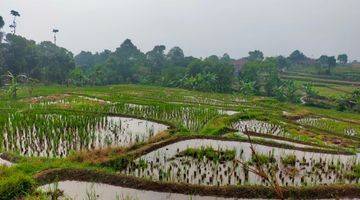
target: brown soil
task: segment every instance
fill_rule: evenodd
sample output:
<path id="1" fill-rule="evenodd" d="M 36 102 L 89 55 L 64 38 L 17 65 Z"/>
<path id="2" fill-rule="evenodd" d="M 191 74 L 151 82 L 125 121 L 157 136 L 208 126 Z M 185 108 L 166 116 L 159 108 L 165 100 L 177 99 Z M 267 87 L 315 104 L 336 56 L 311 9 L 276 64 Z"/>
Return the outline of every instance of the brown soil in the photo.
<path id="1" fill-rule="evenodd" d="M 34 176 L 40 186 L 57 181 L 63 181 L 67 180 L 76 181 L 94 182 L 108 184 L 116 186 L 124 187 L 142 190 L 148 190 L 160 192 L 207 196 L 229 197 L 238 198 L 277 198 L 275 191 L 272 188 L 264 186 L 224 186 L 220 187 L 214 186 L 207 186 L 193 185 L 181 183 L 169 183 L 152 181 L 124 175 L 120 174 L 113 174 L 97 171 L 74 169 L 56 169 L 52 170 L 46 170 Z M 283 188 L 285 198 L 307 199 L 332 198 L 355 198 L 360 197 L 360 187 L 356 185 L 321 185 L 323 186 L 303 187 L 289 187 Z"/>

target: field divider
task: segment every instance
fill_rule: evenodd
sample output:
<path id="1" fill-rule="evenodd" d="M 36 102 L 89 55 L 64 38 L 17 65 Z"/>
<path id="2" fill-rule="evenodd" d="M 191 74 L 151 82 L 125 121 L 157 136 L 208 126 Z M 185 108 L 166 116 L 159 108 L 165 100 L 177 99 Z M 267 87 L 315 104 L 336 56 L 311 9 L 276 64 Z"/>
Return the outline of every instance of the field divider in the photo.
<path id="1" fill-rule="evenodd" d="M 51 169 L 40 172 L 33 177 L 37 182 L 39 186 L 61 181 L 73 181 L 92 182 L 105 184 L 141 190 L 162 192 L 169 193 L 177 193 L 189 195 L 211 196 L 233 198 L 277 198 L 276 193 L 273 188 L 266 186 L 251 185 L 233 186 L 205 186 L 182 183 L 162 182 L 148 180 L 126 175 L 109 173 L 95 170 L 79 169 Z M 356 185 L 344 184 L 346 185 L 324 185 L 301 187 L 284 187 L 284 197 L 287 198 L 306 199 L 335 198 L 356 198 L 360 196 L 360 186 Z"/>

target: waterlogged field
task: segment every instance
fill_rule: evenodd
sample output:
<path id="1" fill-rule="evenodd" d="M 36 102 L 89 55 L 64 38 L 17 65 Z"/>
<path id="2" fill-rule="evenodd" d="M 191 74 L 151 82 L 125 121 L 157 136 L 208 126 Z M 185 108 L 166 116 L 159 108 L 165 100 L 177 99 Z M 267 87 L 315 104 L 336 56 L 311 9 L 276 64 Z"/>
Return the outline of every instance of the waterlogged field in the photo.
<path id="1" fill-rule="evenodd" d="M 314 184 L 349 183 L 356 183 L 360 180 L 350 175 L 360 167 L 357 163 L 357 156 L 337 155 L 322 153 L 305 152 L 271 147 L 262 145 L 254 145 L 254 148 L 258 155 L 253 154 L 249 143 L 243 142 L 236 142 L 201 139 L 195 139 L 175 143 L 161 148 L 143 156 L 127 167 L 123 172 L 131 175 L 153 180 L 177 182 L 205 185 L 215 185 L 219 186 L 249 184 L 255 185 L 268 184 L 265 179 L 252 172 L 250 169 L 258 157 L 265 170 L 277 177 L 281 185 L 303 186 Z"/>
<path id="2" fill-rule="evenodd" d="M 351 123 L 328 118 L 311 117 L 308 117 L 297 120 L 299 124 L 313 127 L 326 131 L 351 136 L 360 137 L 360 125 Z"/>
<path id="3" fill-rule="evenodd" d="M 136 143 L 143 142 L 160 132 L 167 130 L 168 127 L 165 125 L 149 121 L 131 118 L 112 116 L 79 115 L 59 114 L 43 114 L 21 113 L 17 113 L 9 116 L 8 122 L 3 126 L 2 144 L 1 146 L 3 150 L 18 152 L 24 155 L 30 156 L 61 157 L 68 155 L 70 151 L 77 151 L 91 149 L 95 149 L 111 147 L 125 147 Z"/>
<path id="4" fill-rule="evenodd" d="M 64 196 L 68 198 L 77 199 L 86 199 L 93 198 L 103 200 L 113 199 L 130 200 L 155 200 L 153 199 L 162 200 L 190 200 L 188 199 L 197 200 L 232 200 L 236 198 L 225 198 L 206 196 L 187 195 L 181 194 L 160 192 L 146 191 L 139 190 L 110 185 L 104 184 L 99 184 L 88 182 L 65 181 L 55 184 L 48 185 L 41 187 L 45 191 L 51 191 L 55 188 L 59 189 L 64 191 Z"/>
<path id="5" fill-rule="evenodd" d="M 256 97 L 246 97 L 236 94 L 203 93 L 178 89 L 128 85 L 115 85 L 117 86 L 76 88 L 42 86 L 33 89 L 32 96 L 27 93 L 27 88 L 19 89 L 19 97 L 15 100 L 9 99 L 3 93 L 0 105 L 0 195 L 8 194 L 1 187 L 18 188 L 23 192 L 37 197 L 44 196 L 51 198 L 64 194 L 76 199 L 86 199 L 89 187 L 93 185 L 92 195 L 101 199 L 113 198 L 134 199 L 154 199 L 156 195 L 161 199 L 208 199 L 216 196 L 232 198 L 277 198 L 275 183 L 284 187 L 291 187 L 291 193 L 285 193 L 289 197 L 300 192 L 303 198 L 326 197 L 336 191 L 348 191 L 342 187 L 357 187 L 360 176 L 360 167 L 358 153 L 360 142 L 360 118 L 358 114 L 342 112 L 282 103 L 270 98 Z M 33 189 L 50 183 L 58 188 L 49 193 L 41 192 L 46 186 L 37 192 Z M 335 184 L 340 188 L 327 189 L 327 187 Z M 314 192 L 307 192 L 302 190 L 305 186 Z M 328 192 L 317 192 L 317 187 L 325 187 L 320 190 Z M 19 187 L 24 184 L 30 187 Z"/>

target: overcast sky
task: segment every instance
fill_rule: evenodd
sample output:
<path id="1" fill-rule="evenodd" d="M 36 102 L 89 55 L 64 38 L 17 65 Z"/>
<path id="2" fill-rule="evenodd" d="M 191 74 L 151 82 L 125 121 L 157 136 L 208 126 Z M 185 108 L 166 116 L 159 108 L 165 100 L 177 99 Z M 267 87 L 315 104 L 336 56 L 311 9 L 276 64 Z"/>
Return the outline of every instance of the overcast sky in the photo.
<path id="1" fill-rule="evenodd" d="M 354 0 L 0 0 L 0 13 L 7 23 L 5 31 L 9 32 L 8 26 L 12 19 L 9 13 L 13 9 L 19 11 L 21 16 L 18 20 L 18 29 L 17 33 L 37 41 L 52 40 L 51 31 L 53 27 L 60 29 L 58 36 L 58 45 L 65 47 L 76 53 L 84 50 L 96 52 L 105 49 L 113 50 L 121 44 L 124 39 L 129 38 L 143 51 L 149 51 L 154 45 L 161 44 L 166 45 L 168 49 L 174 46 L 179 46 L 184 50 L 186 55 L 193 55 L 199 57 L 228 53 L 235 58 L 246 56 L 248 51 L 256 49 L 262 50 L 266 56 L 287 55 L 295 49 L 301 49 L 307 56 L 318 57 L 322 54 L 335 55 L 348 52 L 350 59 L 360 59 L 360 0 Z"/>

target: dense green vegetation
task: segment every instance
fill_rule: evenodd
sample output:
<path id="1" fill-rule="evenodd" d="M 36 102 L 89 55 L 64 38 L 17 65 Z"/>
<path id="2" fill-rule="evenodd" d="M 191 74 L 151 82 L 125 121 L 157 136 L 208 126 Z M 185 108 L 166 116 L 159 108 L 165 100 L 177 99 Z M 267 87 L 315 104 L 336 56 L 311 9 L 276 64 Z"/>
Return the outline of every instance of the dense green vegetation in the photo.
<path id="1" fill-rule="evenodd" d="M 266 59 L 260 50 L 250 51 L 243 66 L 237 66 L 235 59 L 226 54 L 221 57 L 214 55 L 204 58 L 197 58 L 185 55 L 182 49 L 178 47 L 173 47 L 166 54 L 164 45 L 157 45 L 151 51 L 144 53 L 133 44 L 131 40 L 127 39 L 113 52 L 108 50 L 95 54 L 83 51 L 75 56 L 69 51 L 50 42 L 42 42 L 38 44 L 35 42 L 14 34 L 15 28 L 13 33 L 5 34 L 4 42 L 0 43 L 0 71 L 2 84 L 7 84 L 9 93 L 16 97 L 17 85 L 25 83 L 31 86 L 37 83 L 75 85 L 79 86 L 92 85 L 103 85 L 123 83 L 130 83 L 182 88 L 201 91 L 221 92 L 225 93 L 240 92 L 247 95 L 259 95 L 275 97 L 279 100 L 283 101 L 300 102 L 300 98 L 304 95 L 311 96 L 308 92 L 309 86 L 296 81 L 298 77 L 313 77 L 312 82 L 317 82 L 316 78 L 335 79 L 357 81 L 358 66 L 348 64 L 347 54 L 342 54 L 337 57 L 338 63 L 334 56 L 323 55 L 318 59 L 309 58 L 297 49 L 287 57 L 281 56 Z M 354 88 L 347 90 L 345 94 L 336 96 L 336 99 L 329 98 L 323 88 L 319 88 L 320 93 L 312 102 L 309 98 L 310 105 L 325 107 L 337 107 L 342 110 L 346 109 L 358 111 L 357 106 L 352 103 L 358 101 L 358 97 L 356 92 L 352 94 Z"/>
<path id="2" fill-rule="evenodd" d="M 235 188 L 243 186 L 269 190 L 277 182 L 268 177 L 267 172 L 286 187 L 294 183 L 292 191 L 304 186 L 314 187 L 326 179 L 342 186 L 346 183 L 353 187 L 358 187 L 360 174 L 359 163 L 355 158 L 360 146 L 360 69 L 358 63 L 349 63 L 347 54 L 335 56 L 322 55 L 319 59 L 309 58 L 297 49 L 288 56 L 267 57 L 259 50 L 250 51 L 248 56 L 242 58 L 245 62 L 239 67 L 237 60 L 226 54 L 220 57 L 213 55 L 203 58 L 187 57 L 180 47 L 173 47 L 167 53 L 164 45 L 158 45 L 148 52 L 143 52 L 127 38 L 115 51 L 106 50 L 96 53 L 83 51 L 75 56 L 68 50 L 48 41 L 37 43 L 16 34 L 16 17 L 20 17 L 20 13 L 11 10 L 14 20 L 11 33 L 6 34 L 1 31 L 5 21 L 0 17 L 0 199 L 57 199 L 53 195 L 37 191 L 38 186 L 46 182 L 40 176 L 52 170 L 88 170 L 96 174 L 106 174 L 109 178 L 124 174 L 123 178 L 127 184 L 135 182 L 150 182 L 156 180 L 170 184 L 190 184 L 189 177 L 194 177 L 205 171 L 192 165 L 195 163 L 214 173 L 208 181 L 203 178 L 196 180 L 199 185 L 212 186 L 221 183 L 226 188 L 234 180 L 224 178 L 234 175 L 237 182 Z M 161 149 L 190 139 L 213 140 L 220 142 L 237 142 L 245 147 L 224 150 L 206 146 L 178 151 L 175 157 L 166 160 L 160 152 L 154 155 L 155 160 L 149 161 L 142 157 Z M 249 172 L 258 177 L 260 186 L 249 184 Z M 178 163 L 164 171 L 167 161 L 177 159 Z M 294 155 L 296 151 L 309 155 L 318 153 L 316 158 Z M 220 171 L 224 173 L 216 184 L 214 179 Z M 333 159 L 337 156 L 347 157 L 347 162 Z M 266 150 L 260 153 L 254 148 L 253 144 Z M 306 169 L 309 180 L 298 171 Z M 2 166 L 1 160 L 10 162 L 11 166 Z M 199 170 L 190 175 L 187 167 Z M 300 181 L 300 186 L 295 184 L 296 176 Z M 171 174 L 174 168 L 180 171 L 176 174 Z M 244 178 L 239 176 L 239 170 L 244 173 Z M 280 197 L 269 193 L 269 198 Z M 96 181 L 89 177 L 83 176 L 89 181 Z M 154 170 L 159 170 L 157 174 L 150 174 Z M 285 172 L 280 170 L 280 166 L 286 168 Z M 291 154 L 280 154 L 292 150 Z M 176 175 L 178 181 L 171 182 Z M 194 185 L 194 191 L 201 190 Z M 57 181 L 49 177 L 49 182 Z M 275 156 L 275 150 L 281 152 Z M 322 156 L 332 158 L 326 160 Z"/>

